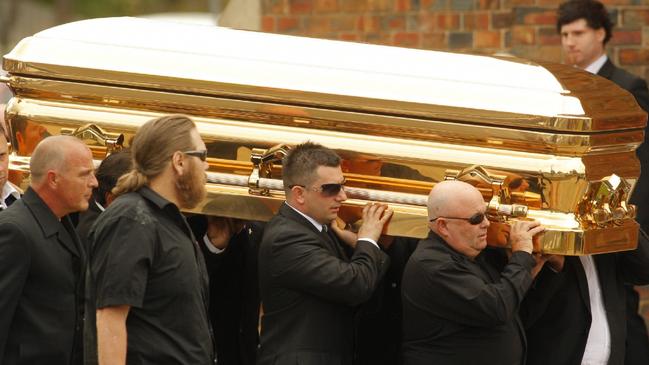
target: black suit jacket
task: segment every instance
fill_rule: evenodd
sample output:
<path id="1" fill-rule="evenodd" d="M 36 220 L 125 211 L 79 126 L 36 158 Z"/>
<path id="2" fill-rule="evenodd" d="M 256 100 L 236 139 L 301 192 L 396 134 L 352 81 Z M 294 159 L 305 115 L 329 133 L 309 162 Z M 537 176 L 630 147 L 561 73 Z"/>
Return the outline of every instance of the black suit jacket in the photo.
<path id="1" fill-rule="evenodd" d="M 636 151 L 641 164 L 641 176 L 635 188 L 630 201 L 638 206 L 638 215 L 637 219 L 644 231 L 649 232 L 649 129 L 649 123 L 645 128 L 645 141 Z M 617 67 L 608 59 L 597 74 L 612 81 L 622 88 L 630 92 L 634 97 L 639 105 L 644 111 L 649 113 L 649 92 L 646 81 L 622 69 Z"/>
<path id="2" fill-rule="evenodd" d="M 260 222 L 247 222 L 241 231 L 232 236 L 227 247 L 223 252 L 216 254 L 210 251 L 203 242 L 204 236 L 207 230 L 207 218 L 202 215 L 195 215 L 187 219 L 201 247 L 210 279 L 210 291 L 209 314 L 213 329 L 219 365 L 255 365 L 259 342 L 258 327 L 260 302 L 258 285 L 257 264 L 258 247 L 263 233 L 264 223 Z"/>
<path id="3" fill-rule="evenodd" d="M 30 187 L 23 197 L 0 215 L 0 357 L 2 365 L 21 364 L 80 364 L 82 360 L 83 275 L 86 262 L 84 251 L 68 218 L 58 219 Z"/>
<path id="4" fill-rule="evenodd" d="M 259 253 L 259 281 L 264 315 L 262 319 L 261 346 L 257 364 L 262 365 L 351 365 L 353 349 L 353 318 L 355 307 L 369 299 L 388 266 L 389 258 L 378 248 L 368 241 L 358 241 L 352 256 L 348 258 L 343 248 L 332 233 L 321 233 L 306 219 L 284 203 L 277 215 L 266 225 Z"/>
<path id="5" fill-rule="evenodd" d="M 525 299 L 520 312 L 526 328 L 529 343 L 527 365 L 577 365 L 581 363 L 591 323 L 590 302 L 586 274 L 578 257 L 566 257 L 563 270 L 559 273 L 555 273 L 546 266 L 540 272 Z M 643 285 L 649 283 L 649 240 L 641 230 L 638 247 L 635 251 L 597 255 L 593 256 L 596 267 L 611 337 L 611 348 L 609 365 L 624 365 L 626 330 L 626 300 L 624 290 L 624 283 Z"/>
<path id="6" fill-rule="evenodd" d="M 638 314 L 639 302 L 639 296 L 632 286 L 626 286 L 627 304 L 627 330 L 629 334 L 627 338 L 627 351 L 625 364 L 630 365 L 649 364 L 649 339 L 644 319 Z M 645 128 L 645 142 L 635 151 L 641 163 L 641 174 L 630 200 L 631 203 L 637 205 L 637 220 L 645 232 L 649 232 L 649 142 L 649 123 Z M 649 91 L 644 80 L 614 65 L 609 58 L 597 74 L 610 80 L 631 93 L 644 111 L 649 112 Z"/>
<path id="7" fill-rule="evenodd" d="M 498 266 L 494 264 L 491 251 L 484 251 L 474 261 L 455 251 L 437 235 L 431 232 L 428 238 L 421 241 L 407 263 L 402 281 L 403 330 L 403 365 L 428 365 L 432 364 L 459 365 L 514 365 L 524 363 L 526 345 L 524 331 L 518 316 L 518 309 L 525 293 L 532 283 L 530 271 L 536 262 L 529 253 L 515 252 L 509 261 L 502 260 Z"/>

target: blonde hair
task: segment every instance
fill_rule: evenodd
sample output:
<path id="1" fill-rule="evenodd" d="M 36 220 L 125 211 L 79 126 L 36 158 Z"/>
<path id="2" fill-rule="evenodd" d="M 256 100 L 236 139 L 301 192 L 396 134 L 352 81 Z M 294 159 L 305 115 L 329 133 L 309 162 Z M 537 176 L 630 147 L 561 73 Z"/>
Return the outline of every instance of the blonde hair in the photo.
<path id="1" fill-rule="evenodd" d="M 120 177 L 112 193 L 116 196 L 137 190 L 148 184 L 150 180 L 162 173 L 176 151 L 185 151 L 193 149 L 190 132 L 197 127 L 191 119 L 183 115 L 168 115 L 151 120 L 142 125 L 135 135 L 131 144 L 131 156 L 133 164 L 132 170 Z"/>

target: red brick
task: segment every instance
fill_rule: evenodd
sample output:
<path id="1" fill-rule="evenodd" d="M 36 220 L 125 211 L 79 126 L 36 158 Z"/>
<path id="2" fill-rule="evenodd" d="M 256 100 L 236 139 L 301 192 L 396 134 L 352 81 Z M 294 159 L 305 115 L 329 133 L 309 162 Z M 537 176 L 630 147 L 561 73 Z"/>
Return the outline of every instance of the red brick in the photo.
<path id="1" fill-rule="evenodd" d="M 552 45 L 559 46 L 561 45 L 561 38 L 555 27 L 543 27 L 538 29 L 538 44 L 546 46 Z"/>
<path id="2" fill-rule="evenodd" d="M 409 32 L 419 32 L 420 30 L 419 18 L 417 15 L 413 14 L 409 14 L 407 15 L 406 16 L 406 30 Z"/>
<path id="3" fill-rule="evenodd" d="M 359 35 L 355 33 L 341 33 L 338 38 L 341 40 L 346 41 L 358 42 L 359 40 Z"/>
<path id="4" fill-rule="evenodd" d="M 328 16 L 309 16 L 304 19 L 304 24 L 303 28 L 307 34 L 324 34 L 332 32 L 331 22 L 331 18 Z"/>
<path id="5" fill-rule="evenodd" d="M 538 0 L 537 3 L 537 5 L 542 6 L 547 6 L 557 9 L 560 4 L 566 1 L 564 0 Z"/>
<path id="6" fill-rule="evenodd" d="M 371 0 L 370 2 L 369 0 L 369 5 L 368 10 L 373 11 L 385 12 L 392 11 L 394 6 L 394 0 Z M 355 0 L 342 0 L 345 1 L 357 1 Z"/>
<path id="7" fill-rule="evenodd" d="M 618 29 L 614 29 L 613 36 L 610 41 L 610 44 L 615 45 L 638 45 L 642 44 L 642 33 L 641 29 L 637 28 L 633 29 Z"/>
<path id="8" fill-rule="evenodd" d="M 383 33 L 365 33 L 364 38 L 365 42 L 374 44 L 391 45 L 392 40 L 389 34 Z"/>
<path id="9" fill-rule="evenodd" d="M 341 0 L 339 4 L 340 9 L 346 12 L 364 12 L 370 10 L 370 3 L 374 0 Z"/>
<path id="10" fill-rule="evenodd" d="M 479 9 L 486 9 L 493 10 L 498 9 L 499 5 L 499 0 L 478 0 L 477 7 Z"/>
<path id="11" fill-rule="evenodd" d="M 288 5 L 286 0 L 263 0 L 262 5 L 262 13 L 266 15 L 275 14 L 288 14 Z"/>
<path id="12" fill-rule="evenodd" d="M 313 1 L 311 0 L 289 0 L 289 9 L 291 14 L 307 14 L 312 12 L 313 10 Z"/>
<path id="13" fill-rule="evenodd" d="M 438 14 L 437 19 L 437 25 L 442 29 L 448 30 L 459 29 L 460 19 L 459 14 L 451 13 L 444 14 Z"/>
<path id="14" fill-rule="evenodd" d="M 381 18 L 381 29 L 385 31 L 405 31 L 406 27 L 406 19 L 405 15 L 388 15 Z"/>
<path id="15" fill-rule="evenodd" d="M 501 32 L 498 30 L 493 31 L 483 30 L 479 30 L 474 32 L 474 47 L 481 48 L 497 48 L 501 47 Z"/>
<path id="16" fill-rule="evenodd" d="M 466 13 L 462 16 L 464 16 L 464 30 L 485 30 L 489 28 L 489 12 L 480 12 L 478 13 Z"/>
<path id="17" fill-rule="evenodd" d="M 560 63 L 562 55 L 561 48 L 553 46 L 543 46 L 536 48 L 536 52 L 533 56 L 533 59 L 553 62 Z"/>
<path id="18" fill-rule="evenodd" d="M 628 9 L 622 11 L 622 18 L 621 25 L 626 27 L 633 26 L 638 26 L 649 25 L 649 9 Z"/>
<path id="19" fill-rule="evenodd" d="M 378 32 L 381 30 L 381 24 L 379 16 L 373 15 L 368 15 L 366 14 L 358 16 L 357 21 L 357 29 L 360 31 L 365 33 Z"/>
<path id="20" fill-rule="evenodd" d="M 635 1 L 631 0 L 600 0 L 607 8 L 611 7 L 613 5 L 633 5 Z"/>
<path id="21" fill-rule="evenodd" d="M 444 49 L 447 47 L 447 43 L 446 34 L 443 32 L 429 32 L 427 33 L 423 33 L 422 40 L 422 47 L 426 49 Z"/>
<path id="22" fill-rule="evenodd" d="M 502 9 L 511 9 L 517 6 L 526 5 L 535 5 L 535 0 L 503 0 L 502 7 Z"/>
<path id="23" fill-rule="evenodd" d="M 512 46 L 523 45 L 536 45 L 536 32 L 534 27 L 526 26 L 513 26 L 511 31 L 512 39 Z"/>
<path id="24" fill-rule="evenodd" d="M 513 16 L 512 12 L 495 12 L 491 13 L 491 25 L 493 29 L 508 28 L 512 26 L 513 22 Z"/>
<path id="25" fill-rule="evenodd" d="M 533 25 L 556 25 L 556 9 L 550 9 L 534 7 L 519 7 L 514 9 L 514 18 L 516 24 Z"/>
<path id="26" fill-rule="evenodd" d="M 275 16 L 265 15 L 262 17 L 261 24 L 261 30 L 264 32 L 274 32 L 276 31 L 275 24 Z"/>
<path id="27" fill-rule="evenodd" d="M 436 14 L 432 13 L 423 13 L 419 14 L 419 26 L 421 31 L 425 34 L 425 33 L 432 32 L 438 30 L 437 23 L 437 19 Z"/>
<path id="28" fill-rule="evenodd" d="M 415 48 L 420 46 L 420 37 L 419 33 L 411 32 L 398 32 L 393 35 L 393 44 L 397 46 L 404 47 Z"/>
<path id="29" fill-rule="evenodd" d="M 314 0 L 314 12 L 318 13 L 329 12 L 337 12 L 339 8 L 338 1 L 339 0 Z M 343 1 L 345 0 L 340 0 Z"/>
<path id="30" fill-rule="evenodd" d="M 448 47 L 455 50 L 462 49 L 470 49 L 473 44 L 473 32 L 450 32 L 448 38 Z"/>
<path id="31" fill-rule="evenodd" d="M 420 4 L 419 5 L 421 9 L 428 9 L 435 8 L 435 6 L 437 6 L 440 0 L 420 0 Z"/>
<path id="32" fill-rule="evenodd" d="M 300 30 L 300 21 L 298 17 L 294 16 L 281 16 L 283 17 L 278 17 L 277 22 L 277 26 L 276 30 L 281 33 L 297 31 Z"/>
<path id="33" fill-rule="evenodd" d="M 553 46 L 538 47 L 526 46 L 513 46 L 510 52 L 518 57 L 534 60 L 546 61 L 559 62 L 561 61 L 561 49 L 557 47 Z"/>
<path id="34" fill-rule="evenodd" d="M 354 15 L 336 15 L 331 18 L 331 29 L 334 31 L 352 31 L 357 29 L 357 17 Z"/>
<path id="35" fill-rule="evenodd" d="M 460 21 L 459 14 L 455 13 L 424 13 L 419 15 L 420 32 L 421 31 L 425 33 L 431 31 L 442 30 L 455 30 L 459 29 Z"/>
<path id="36" fill-rule="evenodd" d="M 618 54 L 620 66 L 637 65 L 644 65 L 649 63 L 649 50 L 643 49 L 629 48 L 631 49 L 619 49 Z"/>
<path id="37" fill-rule="evenodd" d="M 394 3 L 394 10 L 397 12 L 406 12 L 411 10 L 411 0 L 395 0 Z"/>

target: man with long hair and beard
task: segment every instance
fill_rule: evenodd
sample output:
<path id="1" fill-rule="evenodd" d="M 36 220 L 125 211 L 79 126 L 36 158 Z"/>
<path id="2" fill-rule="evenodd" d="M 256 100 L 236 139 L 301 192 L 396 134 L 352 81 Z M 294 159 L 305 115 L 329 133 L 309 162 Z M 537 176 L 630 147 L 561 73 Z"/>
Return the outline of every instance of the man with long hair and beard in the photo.
<path id="1" fill-rule="evenodd" d="M 205 198 L 206 148 L 193 122 L 185 116 L 171 115 L 148 121 L 137 131 L 131 146 L 133 169 L 119 179 L 113 193 L 118 197 L 99 218 L 90 232 L 92 291 L 96 300 L 98 358 L 101 365 L 118 364 L 215 364 L 214 343 L 207 312 L 208 304 L 208 279 L 203 256 L 197 242 L 180 210 L 193 208 Z"/>

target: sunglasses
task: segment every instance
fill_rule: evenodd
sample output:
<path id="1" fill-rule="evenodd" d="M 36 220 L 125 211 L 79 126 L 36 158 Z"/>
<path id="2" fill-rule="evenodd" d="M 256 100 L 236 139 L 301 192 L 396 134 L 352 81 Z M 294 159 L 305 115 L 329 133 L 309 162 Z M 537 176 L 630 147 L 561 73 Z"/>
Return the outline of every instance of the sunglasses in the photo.
<path id="1" fill-rule="evenodd" d="M 322 196 L 329 197 L 335 196 L 339 194 L 341 190 L 345 190 L 344 189 L 345 180 L 341 183 L 335 183 L 323 184 L 319 187 L 314 187 L 313 190 L 321 192 Z M 298 184 L 294 184 L 289 186 L 289 188 L 293 188 L 294 186 L 298 186 L 302 187 L 306 189 L 306 186 Z"/>
<path id="2" fill-rule="evenodd" d="M 183 154 L 195 157 L 197 157 L 202 161 L 206 161 L 208 153 L 208 151 L 206 150 L 192 150 L 190 151 L 184 151 L 182 152 Z"/>
<path id="3" fill-rule="evenodd" d="M 481 223 L 482 223 L 485 218 L 485 213 L 477 213 L 468 218 L 452 217 L 437 217 L 430 220 L 430 222 L 434 222 L 436 220 L 440 218 L 449 219 L 463 220 L 468 222 L 469 224 L 473 225 L 477 225 Z"/>

